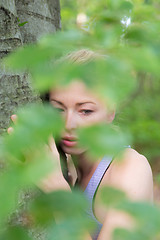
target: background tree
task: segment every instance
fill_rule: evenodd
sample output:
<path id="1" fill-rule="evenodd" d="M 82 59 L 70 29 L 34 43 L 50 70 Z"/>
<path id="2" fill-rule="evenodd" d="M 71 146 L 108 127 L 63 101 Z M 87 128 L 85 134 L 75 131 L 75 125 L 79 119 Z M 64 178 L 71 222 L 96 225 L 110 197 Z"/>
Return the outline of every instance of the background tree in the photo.
<path id="1" fill-rule="evenodd" d="M 9 53 L 13 51 L 18 47 L 22 46 L 25 44 L 33 43 L 37 41 L 42 35 L 49 33 L 53 33 L 60 29 L 60 7 L 59 0 L 35 0 L 31 1 L 27 0 L 1 0 L 0 3 L 0 59 L 2 59 Z M 14 113 L 18 106 L 34 101 L 38 99 L 37 94 L 33 93 L 33 91 L 27 79 L 27 74 L 21 73 L 10 73 L 6 71 L 2 63 L 0 69 L 0 133 L 4 132 L 6 128 L 9 124 L 11 114 Z"/>
<path id="2" fill-rule="evenodd" d="M 35 0 L 31 1 L 27 0 L 1 0 L 0 3 L 0 134 L 4 133 L 9 125 L 10 121 L 10 116 L 15 113 L 18 107 L 32 102 L 39 101 L 39 97 L 37 93 L 35 93 L 28 80 L 28 74 L 23 72 L 17 72 L 17 73 L 6 70 L 2 62 L 3 58 L 13 51 L 14 51 L 19 47 L 29 44 L 34 43 L 41 38 L 42 35 L 49 33 L 54 33 L 61 28 L 60 19 L 60 7 L 59 0 Z M 22 198 L 20 203 L 21 207 L 20 211 L 17 209 L 15 212 L 12 222 L 23 225 L 28 224 L 27 219 L 24 214 L 25 208 L 25 203 L 28 196 L 31 196 L 31 192 L 25 194 Z M 42 239 L 41 233 L 37 232 L 39 233 L 35 233 L 37 239 Z M 23 199 L 25 196 L 25 200 Z"/>

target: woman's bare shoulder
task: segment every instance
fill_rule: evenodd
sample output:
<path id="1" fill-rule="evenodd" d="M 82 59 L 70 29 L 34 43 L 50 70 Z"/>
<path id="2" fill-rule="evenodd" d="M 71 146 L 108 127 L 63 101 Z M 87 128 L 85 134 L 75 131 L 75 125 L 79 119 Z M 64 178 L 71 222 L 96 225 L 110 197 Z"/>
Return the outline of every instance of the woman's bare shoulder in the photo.
<path id="1" fill-rule="evenodd" d="M 103 181 L 103 185 L 108 185 L 108 184 L 114 187 L 119 188 L 125 191 L 129 197 L 130 197 L 134 200 L 152 200 L 153 198 L 153 180 L 152 171 L 149 163 L 145 156 L 144 156 L 140 154 L 135 150 L 131 148 L 126 148 L 123 152 L 123 153 L 118 154 L 113 161 L 109 169 L 108 176 L 107 178 L 107 173 Z"/>
<path id="2" fill-rule="evenodd" d="M 144 168 L 142 167 L 146 167 L 151 170 L 150 165 L 146 157 L 143 155 L 139 153 L 135 150 L 131 148 L 126 148 L 126 149 L 115 157 L 114 161 L 113 165 L 114 163 L 117 167 L 121 167 L 125 168 L 131 166 L 133 167 L 139 165 L 137 166 Z"/>

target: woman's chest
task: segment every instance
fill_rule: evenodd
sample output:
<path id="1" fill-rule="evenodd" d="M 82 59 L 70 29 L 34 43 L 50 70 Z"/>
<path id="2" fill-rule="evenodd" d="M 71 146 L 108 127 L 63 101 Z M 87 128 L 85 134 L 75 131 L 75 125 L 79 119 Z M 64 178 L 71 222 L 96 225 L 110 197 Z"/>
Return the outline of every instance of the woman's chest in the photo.
<path id="1" fill-rule="evenodd" d="M 110 167 L 106 172 L 99 185 L 96 192 L 95 193 L 92 203 L 92 206 L 93 212 L 98 221 L 103 224 L 108 212 L 108 207 L 103 198 L 103 193 L 105 192 L 105 188 L 110 187 L 115 187 L 115 181 L 118 181 L 115 179 L 118 179 L 118 173 L 115 173 L 113 168 L 112 170 L 112 166 L 111 165 Z M 114 175 L 113 173 L 114 171 Z M 106 196 L 105 197 L 106 199 Z"/>
<path id="2" fill-rule="evenodd" d="M 107 214 L 107 205 L 105 205 L 105 204 L 102 198 L 103 198 L 102 190 L 103 192 L 105 185 L 106 187 L 106 178 L 105 181 L 103 179 L 99 186 L 96 192 L 92 202 L 92 206 L 93 212 L 96 218 L 99 222 L 103 224 L 104 221 Z M 109 178 L 107 181 L 108 185 L 110 183 Z"/>

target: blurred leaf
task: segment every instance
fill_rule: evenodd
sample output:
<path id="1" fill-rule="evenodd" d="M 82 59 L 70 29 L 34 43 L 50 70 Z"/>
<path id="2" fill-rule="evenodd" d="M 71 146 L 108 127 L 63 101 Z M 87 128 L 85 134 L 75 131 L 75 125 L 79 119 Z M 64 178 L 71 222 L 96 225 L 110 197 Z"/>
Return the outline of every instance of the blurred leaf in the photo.
<path id="1" fill-rule="evenodd" d="M 160 184 L 160 175 L 159 173 L 156 177 L 156 182 Z"/>
<path id="2" fill-rule="evenodd" d="M 26 162 L 21 164 L 21 173 L 19 174 L 21 177 L 21 181 L 27 184 L 32 183 L 37 183 L 44 178 L 55 171 L 57 167 L 57 159 L 56 161 L 50 152 L 49 152 L 50 150 L 45 148 L 44 146 L 41 146 L 41 151 L 33 151 L 28 154 L 27 155 L 27 160 Z"/>
<path id="3" fill-rule="evenodd" d="M 66 32 L 59 32 L 55 35 L 56 34 L 51 34 L 41 38 L 37 44 L 33 45 L 29 45 L 22 48 L 17 49 L 17 51 L 11 54 L 5 58 L 4 63 L 7 67 L 14 69 L 25 70 L 32 70 L 36 67 L 37 67 L 43 63 L 55 60 L 56 58 L 61 56 L 68 51 L 75 50 L 75 43 L 78 44 L 82 44 L 83 40 L 83 36 L 82 32 L 78 31 L 70 31 Z"/>
<path id="4" fill-rule="evenodd" d="M 18 240 L 16 239 L 23 240 L 32 240 L 30 236 L 29 238 L 29 236 L 26 229 L 21 228 L 23 227 L 15 226 L 17 227 L 13 226 L 15 227 L 9 227 L 7 230 L 0 234 L 0 240 Z"/>
<path id="5" fill-rule="evenodd" d="M 86 231 L 87 232 L 90 230 L 94 231 L 93 230 L 94 223 L 90 221 L 90 220 L 83 217 L 76 217 L 74 218 L 70 218 L 63 221 L 59 224 L 51 226 L 49 230 L 49 240 L 64 240 L 62 239 L 71 240 L 83 240 L 86 235 Z"/>
<path id="6" fill-rule="evenodd" d="M 35 215 L 38 221 L 41 219 L 43 223 L 44 220 L 45 222 L 45 217 L 43 220 L 43 214 L 44 216 L 43 210 L 44 208 L 44 213 L 46 210 L 46 214 L 49 214 L 53 218 L 54 216 L 59 219 L 64 219 L 67 217 L 72 217 L 75 215 L 77 216 L 82 214 L 85 208 L 87 208 L 88 204 L 87 200 L 85 198 L 81 192 L 76 191 L 72 192 L 62 191 L 58 190 L 60 191 L 55 191 L 51 193 L 45 194 L 43 193 L 35 199 L 31 205 L 31 209 Z M 42 212 L 39 212 L 39 209 L 42 209 Z"/>
<path id="7" fill-rule="evenodd" d="M 44 69 L 44 72 L 49 72 L 46 74 L 47 78 L 47 82 L 45 86 L 45 75 L 41 74 L 41 71 L 35 74 L 37 80 L 35 84 L 36 84 L 41 92 L 46 87 L 58 85 L 63 86 L 68 84 L 76 79 L 81 80 L 93 91 L 101 96 L 107 102 L 109 101 L 116 102 L 117 106 L 118 104 L 126 99 L 130 93 L 134 90 L 137 84 L 132 72 L 131 65 L 126 62 L 116 58 L 105 55 L 99 54 L 96 60 L 91 61 L 84 64 L 83 61 L 79 64 L 74 64 L 67 59 L 64 60 L 58 64 L 53 65 L 52 69 L 48 68 Z"/>
<path id="8" fill-rule="evenodd" d="M 17 202 L 18 192 L 21 185 L 21 182 L 19 182 L 19 179 L 16 174 L 17 174 L 17 170 L 16 172 L 15 169 L 9 169 L 9 170 L 1 175 L 0 178 L 1 185 L 0 186 L 0 199 L 1 197 L 0 206 L 0 212 L 1 210 L 0 219 L 0 225 L 4 227 L 3 225 L 7 222 L 7 218 L 10 213 L 17 207 Z"/>
<path id="9" fill-rule="evenodd" d="M 41 151 L 37 153 L 38 152 L 30 152 L 31 156 L 32 155 L 29 159 L 29 155 L 27 161 L 24 163 L 17 161 L 8 162 L 7 164 L 7 168 L 5 168 L 4 172 L 0 176 L 1 185 L 0 186 L 0 195 L 1 199 L 0 206 L 1 211 L 0 218 L 0 224 L 1 224 L 7 221 L 7 219 L 8 215 L 14 211 L 18 206 L 19 192 L 26 187 L 31 186 L 31 184 L 39 182 L 42 178 L 46 177 L 46 174 L 48 174 L 53 171 L 56 167 L 54 163 L 54 159 L 48 156 L 48 159 L 46 156 L 46 148 L 44 152 L 43 153 L 43 148 L 41 146 Z M 6 189 L 10 189 L 7 192 Z"/>
<path id="10" fill-rule="evenodd" d="M 145 235 L 145 234 L 140 231 L 131 231 L 124 229 L 118 229 L 118 228 L 114 230 L 113 236 L 113 240 L 129 240 L 127 239 L 132 240 L 140 240 L 144 239 L 146 240 L 150 240 L 150 238 Z"/>
<path id="11" fill-rule="evenodd" d="M 152 23 L 156 18 L 156 10 L 153 5 L 148 5 L 143 4 L 139 5 L 135 5 L 134 9 L 133 10 L 132 17 L 134 22 L 136 22 L 143 23 L 147 21 L 147 22 L 151 21 Z"/>
<path id="12" fill-rule="evenodd" d="M 118 189 L 112 187 L 106 186 L 108 187 L 104 187 L 101 189 L 100 196 L 103 203 L 107 208 L 110 207 L 116 206 L 118 203 L 122 203 L 121 202 L 126 200 L 127 198 L 126 199 L 126 194 L 122 191 Z"/>
<path id="13" fill-rule="evenodd" d="M 149 72 L 154 74 L 152 75 L 158 76 L 159 74 L 159 66 L 158 68 L 159 62 L 159 58 L 157 57 L 155 52 L 154 49 L 150 48 L 142 47 L 140 49 L 138 48 L 130 48 L 123 50 L 126 54 L 127 57 L 128 55 L 129 62 L 131 62 L 137 71 L 144 71 Z"/>
<path id="14" fill-rule="evenodd" d="M 135 218 L 137 222 L 137 227 L 141 233 L 142 233 L 148 237 L 148 239 L 150 239 L 158 234 L 160 234 L 160 228 L 159 230 L 160 222 L 160 209 L 150 203 L 140 202 L 129 202 L 125 201 L 127 202 L 121 202 L 117 208 L 119 209 L 127 212 Z"/>
<path id="15" fill-rule="evenodd" d="M 72 192 L 60 191 L 54 191 L 54 192 L 47 194 L 41 193 L 31 204 L 30 211 L 37 223 L 40 224 L 45 225 L 43 224 L 54 222 L 54 219 L 56 219 L 56 222 L 60 222 L 63 220 L 73 218 L 77 218 L 84 215 L 84 209 L 86 209 L 88 205 L 88 203 L 81 192 L 75 191 L 71 193 Z"/>
<path id="16" fill-rule="evenodd" d="M 42 143 L 48 143 L 48 138 L 53 134 L 55 138 L 59 135 L 63 125 L 63 123 L 62 119 L 57 111 L 51 106 L 47 105 L 43 106 L 39 104 L 35 105 L 29 105 L 24 108 L 24 109 L 19 111 L 17 115 L 18 115 L 18 120 L 15 126 L 14 127 L 14 131 L 12 134 L 5 137 L 5 146 L 6 150 L 10 155 L 11 156 L 17 158 L 21 160 L 24 160 L 27 155 L 31 151 L 40 147 Z"/>
<path id="17" fill-rule="evenodd" d="M 50 48 L 43 48 L 42 46 L 36 45 L 29 45 L 22 48 L 20 48 L 15 52 L 11 54 L 6 58 L 5 58 L 4 62 L 7 67 L 17 70 L 17 69 L 20 70 L 32 69 L 33 68 L 40 63 L 44 62 L 46 60 L 50 59 L 53 55 L 53 54 Z"/>
<path id="18" fill-rule="evenodd" d="M 76 30 L 67 30 L 69 31 L 62 32 L 58 32 L 55 34 L 50 34 L 41 38 L 39 42 L 40 47 L 44 48 L 48 48 L 49 47 L 54 57 L 60 57 L 66 53 L 70 51 L 71 51 L 75 50 L 78 45 L 82 46 L 84 39 L 85 41 L 85 36 L 82 31 Z"/>
<path id="19" fill-rule="evenodd" d="M 91 156 L 97 157 L 106 155 L 110 155 L 112 156 L 123 149 L 124 147 L 129 145 L 131 142 L 131 137 L 129 133 L 125 132 L 120 132 L 117 128 L 110 124 L 101 124 L 103 125 L 98 125 L 86 127 L 83 128 L 78 130 L 78 133 L 80 145 L 86 149 L 90 152 Z"/>
<path id="20" fill-rule="evenodd" d="M 32 82 L 33 87 L 42 93 L 45 93 L 50 90 L 48 89 L 54 88 L 55 84 L 56 84 L 55 79 L 55 69 L 54 65 L 53 65 L 46 63 L 47 64 L 44 63 L 40 64 L 35 68 L 31 72 L 31 77 L 30 79 Z"/>

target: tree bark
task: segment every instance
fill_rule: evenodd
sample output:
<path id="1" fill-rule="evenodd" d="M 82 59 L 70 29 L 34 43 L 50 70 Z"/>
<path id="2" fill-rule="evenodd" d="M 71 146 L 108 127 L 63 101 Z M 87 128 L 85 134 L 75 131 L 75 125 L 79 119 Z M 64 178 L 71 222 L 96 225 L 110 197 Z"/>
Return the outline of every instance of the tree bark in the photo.
<path id="1" fill-rule="evenodd" d="M 43 34 L 49 33 L 53 33 L 60 28 L 60 9 L 59 0 L 4 0 L 0 0 L 0 58 L 1 60 L 11 52 L 22 45 L 36 42 Z M 34 92 L 30 86 L 29 82 L 27 80 L 27 74 L 18 74 L 7 72 L 1 61 L 0 70 L 0 133 L 4 132 L 8 126 L 10 121 L 10 117 L 16 110 L 18 106 L 31 102 L 36 101 L 38 97 Z M 22 22 L 27 22 L 24 26 L 19 26 L 19 19 L 21 23 Z"/>

